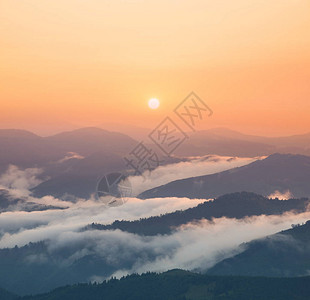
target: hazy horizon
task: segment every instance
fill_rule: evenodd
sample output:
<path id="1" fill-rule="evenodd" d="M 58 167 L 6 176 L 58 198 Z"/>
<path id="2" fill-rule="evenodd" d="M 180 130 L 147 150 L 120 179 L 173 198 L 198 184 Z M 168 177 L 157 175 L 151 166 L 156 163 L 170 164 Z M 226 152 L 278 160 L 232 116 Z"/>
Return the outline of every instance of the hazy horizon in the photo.
<path id="1" fill-rule="evenodd" d="M 112 122 L 121 122 L 136 126 L 153 128 L 177 106 L 191 91 L 195 91 L 215 113 L 200 128 L 226 127 L 246 133 L 267 136 L 280 136 L 296 134 L 309 131 L 310 93 L 310 35 L 309 2 L 305 0 L 291 1 L 273 1 L 259 0 L 251 2 L 245 0 L 229 1 L 144 1 L 57 0 L 51 1 L 2 1 L 0 5 L 1 26 L 0 31 L 1 52 L 0 61 L 2 68 L 0 76 L 1 85 L 0 98 L 1 110 L 0 127 L 24 128 L 47 134 L 54 132 Z M 158 109 L 152 110 L 146 105 L 150 98 L 158 98 L 160 105 Z"/>
<path id="2" fill-rule="evenodd" d="M 146 137 L 152 130 L 152 128 L 142 127 L 137 126 L 129 124 L 116 124 L 113 123 L 105 125 L 105 124 L 101 125 L 77 126 L 72 126 L 57 128 L 46 128 L 43 126 L 40 128 L 25 127 L 27 128 L 19 127 L 0 127 L 0 130 L 22 130 L 27 131 L 39 136 L 44 137 L 52 136 L 61 133 L 65 132 L 69 132 L 86 128 L 96 128 L 101 129 L 112 132 L 117 132 L 125 134 L 134 138 L 137 137 L 137 138 Z M 305 135 L 310 133 L 310 128 L 308 131 L 304 131 L 293 133 L 285 133 L 277 135 L 273 134 L 268 134 L 264 135 L 249 131 L 243 130 L 239 130 L 227 127 L 211 127 L 198 130 L 198 132 L 207 131 L 211 131 L 220 130 L 227 131 L 227 133 L 232 132 L 238 133 L 251 136 L 276 138 L 281 137 L 287 137 L 294 136 Z M 191 131 L 184 131 L 190 134 L 191 134 Z"/>

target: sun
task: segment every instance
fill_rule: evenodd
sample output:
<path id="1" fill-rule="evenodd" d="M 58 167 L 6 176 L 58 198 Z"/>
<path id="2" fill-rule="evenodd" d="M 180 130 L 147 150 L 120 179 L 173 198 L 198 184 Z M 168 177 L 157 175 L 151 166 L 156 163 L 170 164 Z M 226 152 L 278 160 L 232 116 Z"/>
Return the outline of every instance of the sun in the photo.
<path id="1" fill-rule="evenodd" d="M 160 103 L 158 99 L 154 98 L 153 98 L 149 100 L 148 103 L 149 108 L 153 109 L 157 109 L 159 107 Z"/>

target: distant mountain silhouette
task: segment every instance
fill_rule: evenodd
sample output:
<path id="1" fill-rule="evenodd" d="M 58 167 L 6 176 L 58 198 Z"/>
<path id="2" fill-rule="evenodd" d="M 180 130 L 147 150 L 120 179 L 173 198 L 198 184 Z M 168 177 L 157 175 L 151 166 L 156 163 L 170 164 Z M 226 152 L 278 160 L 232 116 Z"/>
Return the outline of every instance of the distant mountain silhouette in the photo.
<path id="1" fill-rule="evenodd" d="M 30 139 L 35 140 L 40 139 L 40 136 L 28 131 L 19 129 L 0 129 L 0 138 L 15 139 L 15 138 L 24 139 Z"/>
<path id="2" fill-rule="evenodd" d="M 275 153 L 286 153 L 310 155 L 310 133 L 300 135 L 296 135 L 284 137 L 266 137 L 249 135 L 243 134 L 239 132 L 224 128 L 214 128 L 208 130 L 200 131 L 190 134 L 190 138 L 179 147 L 176 153 L 180 155 L 203 155 L 212 154 L 234 156 L 250 156 L 248 157 L 269 155 Z"/>
<path id="3" fill-rule="evenodd" d="M 143 199 L 147 198 L 164 197 L 176 197 L 203 198 L 207 199 L 217 197 L 223 194 L 244 191 L 252 192 L 268 196 L 277 190 L 283 193 L 289 190 L 293 196 L 298 198 L 310 196 L 310 186 L 309 182 L 310 176 L 310 157 L 308 156 L 285 154 L 273 154 L 263 160 L 256 161 L 248 165 L 211 175 L 202 176 L 174 181 L 162 186 L 141 193 L 138 197 Z"/>
<path id="4" fill-rule="evenodd" d="M 51 177 L 50 179 L 41 184 L 33 190 L 35 196 L 51 195 L 60 197 L 66 194 L 70 194 L 79 197 L 89 197 L 95 190 L 97 182 L 102 175 L 106 172 L 114 172 L 124 169 L 123 156 L 130 152 L 137 144 L 135 140 L 123 134 L 108 131 L 96 128 L 84 128 L 63 133 L 48 137 L 40 137 L 26 131 L 18 130 L 0 130 L 0 171 L 4 172 L 10 164 L 16 165 L 21 168 L 38 167 L 44 170 L 41 178 Z"/>
<path id="5" fill-rule="evenodd" d="M 129 136 L 138 141 L 144 140 L 146 139 L 148 135 L 152 130 L 151 128 L 146 128 L 128 124 L 124 124 L 115 122 L 114 123 L 110 122 L 106 123 L 103 123 L 97 126 L 100 128 L 111 131 L 118 132 L 125 134 Z"/>
<path id="6" fill-rule="evenodd" d="M 13 164 L 23 168 L 29 167 L 33 167 L 39 164 L 44 164 L 49 161 L 52 161 L 57 159 L 63 155 L 63 153 L 59 153 L 59 150 L 51 145 L 45 142 L 44 138 L 38 136 L 31 133 L 27 131 L 19 130 L 0 130 L 0 172 L 5 170 L 9 164 Z"/>
<path id="7" fill-rule="evenodd" d="M 79 197 L 88 197 L 94 192 L 98 179 L 105 173 L 123 170 L 125 166 L 123 156 L 130 152 L 137 144 L 135 140 L 121 133 L 107 131 L 102 129 L 90 127 L 66 132 L 47 137 L 41 137 L 24 130 L 0 130 L 0 173 L 4 172 L 11 163 L 21 168 L 36 167 L 44 169 L 40 179 L 51 178 L 33 190 L 36 196 L 52 195 L 57 197 L 61 197 L 68 194 Z M 310 135 L 304 135 L 280 138 L 268 138 L 252 136 L 221 128 L 198 132 L 193 134 L 186 144 L 180 148 L 181 154 L 188 155 L 215 153 L 219 154 L 245 156 L 253 156 L 271 153 L 277 150 L 289 149 L 293 152 L 307 152 L 310 139 Z M 205 193 L 200 190 L 201 180 L 195 186 L 195 192 L 183 186 L 179 190 L 165 191 L 163 195 L 177 194 L 183 196 L 213 197 L 232 192 L 247 190 L 268 195 L 276 189 L 282 190 L 283 186 L 289 185 L 290 181 L 286 182 L 284 177 L 282 182 L 274 182 L 277 178 L 271 178 L 273 183 L 268 187 L 259 180 L 255 183 L 243 178 L 238 179 L 235 175 L 236 183 L 227 181 L 222 187 L 217 186 L 222 183 L 216 177 L 210 178 L 210 185 L 206 183 Z M 281 166 L 276 166 L 274 171 L 270 172 L 266 170 L 264 177 L 273 177 L 267 173 L 273 174 L 277 176 L 276 172 Z M 305 196 L 303 185 L 298 193 L 293 193 L 295 197 Z M 152 197 L 154 191 L 144 193 L 140 197 Z M 295 191 L 304 183 L 302 178 L 295 187 Z M 290 174 L 286 173 L 290 179 Z"/>
<path id="8" fill-rule="evenodd" d="M 41 166 L 50 167 L 49 164 L 63 158 L 69 152 L 74 152 L 83 156 L 87 156 L 97 152 L 106 151 L 123 155 L 132 149 L 137 143 L 135 140 L 124 134 L 93 127 L 89 127 L 61 133 L 51 136 L 45 137 L 41 137 L 28 131 L 15 129 L 0 129 L 0 172 L 6 169 L 9 164 L 14 164 L 20 167 L 28 167 Z M 247 135 L 224 128 L 215 128 L 209 130 L 201 131 L 191 134 L 189 139 L 176 150 L 175 154 L 183 156 L 191 156 L 212 154 L 234 156 L 256 156 L 269 155 L 275 153 L 286 153 L 310 155 L 310 134 L 298 135 L 286 137 L 271 138 Z"/>
<path id="9" fill-rule="evenodd" d="M 127 154 L 135 146 L 137 142 L 131 138 L 123 134 L 115 132 L 111 132 L 97 128 L 84 128 L 76 130 L 62 133 L 48 137 L 41 137 L 33 134 L 27 131 L 19 130 L 0 130 L 0 171 L 4 171 L 10 163 L 23 168 L 28 167 L 42 167 L 49 168 L 50 164 L 54 164 L 65 157 L 68 152 L 73 152 L 83 156 L 87 156 L 97 152 L 103 151 L 121 155 Z"/>
<path id="10" fill-rule="evenodd" d="M 310 266 L 310 220 L 305 225 L 294 225 L 293 228 L 262 239 L 252 241 L 242 246 L 246 248 L 245 251 L 233 257 L 220 262 L 207 272 L 210 274 L 223 275 L 263 276 L 287 277 L 294 276 L 304 276 L 309 274 Z"/>
<path id="11" fill-rule="evenodd" d="M 85 156 L 101 151 L 111 151 L 112 153 L 125 154 L 133 148 L 136 144 L 136 141 L 131 138 L 127 135 L 116 132 L 112 132 L 108 131 L 98 128 L 93 127 L 89 127 L 61 133 L 56 135 L 44 138 L 44 140 L 53 145 L 57 145 L 58 148 L 66 152 L 75 152 Z"/>
<path id="12" fill-rule="evenodd" d="M 61 164 L 62 168 L 62 172 L 57 173 L 50 179 L 41 183 L 32 190 L 34 196 L 41 197 L 47 195 L 63 198 L 67 195 L 71 195 L 77 197 L 88 198 L 95 192 L 98 182 L 103 175 L 113 172 L 123 172 L 125 165 L 124 156 L 112 151 L 106 150 L 108 151 L 102 151 L 96 152 L 87 156 L 83 159 L 72 160 L 71 162 L 63 163 Z M 166 163 L 173 163 L 181 161 L 176 158 L 171 158 L 166 160 Z M 49 167 L 50 173 L 52 169 Z M 65 198 L 70 199 L 70 196 Z"/>
<path id="13" fill-rule="evenodd" d="M 100 178 L 106 173 L 122 171 L 124 168 L 124 164 L 123 157 L 108 151 L 102 151 L 90 155 L 80 160 L 75 161 L 63 172 L 40 184 L 33 189 L 32 190 L 34 196 L 42 197 L 46 195 L 52 195 L 55 197 L 63 197 L 71 195 L 77 197 L 87 198 L 96 191 L 96 187 Z"/>

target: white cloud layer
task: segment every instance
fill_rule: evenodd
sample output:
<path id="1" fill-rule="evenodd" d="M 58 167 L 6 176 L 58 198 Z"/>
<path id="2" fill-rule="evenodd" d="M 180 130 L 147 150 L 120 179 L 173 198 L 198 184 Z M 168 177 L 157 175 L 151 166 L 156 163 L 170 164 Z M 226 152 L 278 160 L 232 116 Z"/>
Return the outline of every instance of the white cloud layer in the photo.
<path id="1" fill-rule="evenodd" d="M 29 189 L 38 183 L 36 177 L 41 171 L 37 169 L 27 169 L 23 171 L 11 166 L 7 172 L 0 177 L 0 185 L 13 193 L 26 196 L 28 201 L 40 204 L 59 206 L 67 208 L 62 210 L 50 210 L 30 212 L 16 211 L 0 213 L 0 248 L 10 248 L 16 246 L 24 246 L 30 242 L 47 241 L 50 254 L 63 247 L 70 248 L 70 257 L 64 258 L 64 263 L 69 263 L 88 254 L 92 254 L 100 257 L 113 266 L 115 270 L 113 275 L 119 277 L 129 273 L 137 272 L 156 271 L 160 272 L 175 268 L 181 268 L 191 270 L 206 270 L 219 261 L 235 254 L 242 250 L 239 245 L 250 240 L 273 234 L 284 229 L 290 228 L 291 224 L 302 223 L 310 219 L 310 212 L 299 214 L 288 213 L 281 216 L 262 216 L 247 218 L 241 220 L 222 218 L 211 221 L 203 220 L 194 223 L 183 225 L 170 235 L 141 236 L 117 230 L 101 231 L 81 231 L 80 229 L 93 222 L 105 224 L 109 224 L 116 220 L 134 220 L 176 211 L 193 207 L 206 200 L 200 199 L 176 198 L 158 198 L 143 200 L 131 197 L 124 205 L 116 207 L 108 207 L 103 203 L 94 199 L 78 199 L 75 203 L 62 201 L 49 196 L 38 199 L 29 195 Z M 145 188 L 179 178 L 179 172 L 186 176 L 210 173 L 249 163 L 250 159 L 212 158 L 204 160 L 199 159 L 174 165 L 165 166 L 157 169 L 144 182 L 140 182 L 141 178 L 133 178 L 133 185 L 137 194 L 141 190 L 140 183 Z M 39 256 L 31 258 L 31 262 L 39 261 L 43 259 Z M 90 279 L 101 278 L 99 274 L 94 274 Z"/>
<path id="2" fill-rule="evenodd" d="M 0 240 L 0 248 L 22 246 L 29 243 L 44 240 L 48 241 L 49 252 L 52 253 L 63 248 L 70 249 L 71 256 L 64 258 L 64 263 L 68 264 L 79 258 L 89 254 L 99 256 L 115 268 L 114 276 L 119 277 L 133 272 L 140 273 L 148 271 L 164 271 L 174 268 L 179 268 L 202 271 L 206 270 L 222 259 L 229 257 L 243 250 L 239 245 L 250 240 L 263 237 L 288 228 L 294 223 L 302 223 L 310 219 L 310 212 L 299 214 L 288 213 L 281 216 L 262 216 L 247 218 L 241 220 L 222 218 L 211 221 L 203 220 L 181 226 L 170 235 L 142 236 L 117 230 L 99 231 L 79 231 L 83 227 L 91 222 L 110 223 L 117 219 L 132 220 L 195 206 L 202 201 L 183 198 L 165 198 L 142 200 L 132 198 L 122 206 L 109 208 L 92 200 L 82 201 L 71 205 L 70 209 L 38 212 L 10 212 L 0 214 L 0 226 L 2 233 Z M 90 279 L 102 279 L 99 274 L 94 274 Z M 124 265 L 130 264 L 129 268 L 124 269 Z M 43 259 L 39 255 L 38 260 Z M 31 260 L 37 260 L 33 256 Z"/>
<path id="3" fill-rule="evenodd" d="M 10 165 L 5 173 L 0 176 L 0 188 L 7 189 L 11 191 L 16 197 L 28 196 L 30 194 L 29 190 L 34 187 L 42 182 L 36 177 L 41 174 L 43 170 L 36 168 L 28 168 L 24 170 L 21 170 L 17 167 L 13 165 Z"/>
<path id="4" fill-rule="evenodd" d="M 141 237 L 133 236 L 130 243 L 140 243 L 142 248 L 150 248 L 157 253 L 154 260 L 137 260 L 134 264 L 131 269 L 119 270 L 113 274 L 113 276 L 120 277 L 127 274 L 134 273 L 142 273 L 148 271 L 162 272 L 175 268 L 180 268 L 188 270 L 194 270 L 205 271 L 221 260 L 232 256 L 245 250 L 240 244 L 259 238 L 276 233 L 284 229 L 290 228 L 292 223 L 302 223 L 306 221 L 310 218 L 310 212 L 298 215 L 290 214 L 286 214 L 282 216 L 262 216 L 247 218 L 241 220 L 222 218 L 213 220 L 213 222 L 203 220 L 194 224 L 187 224 L 171 235 L 167 236 L 157 236 L 145 241 Z"/>
<path id="5" fill-rule="evenodd" d="M 117 219 L 122 220 L 122 219 L 131 220 L 158 215 L 195 206 L 204 201 L 200 199 L 176 198 L 158 198 L 142 200 L 130 197 L 124 205 L 116 207 L 108 207 L 104 204 L 91 199 L 86 201 L 82 199 L 76 203 L 66 202 L 65 204 L 70 208 L 62 210 L 52 210 L 28 212 L 19 211 L 15 212 L 6 212 L 0 214 L 0 232 L 3 236 L 0 240 L 0 248 L 18 246 L 22 246 L 30 242 L 36 242 L 61 233 L 64 231 L 77 231 L 82 227 L 93 222 L 108 224 Z M 58 204 L 59 200 L 52 198 L 55 205 Z"/>
<path id="6" fill-rule="evenodd" d="M 293 197 L 292 193 L 288 190 L 282 193 L 280 191 L 276 190 L 276 191 L 269 195 L 268 198 L 278 198 L 280 200 L 285 200 L 292 199 Z"/>
<path id="7" fill-rule="evenodd" d="M 160 186 L 172 181 L 191 177 L 214 174 L 219 172 L 246 165 L 262 158 L 244 158 L 209 155 L 211 156 L 191 158 L 191 160 L 178 163 L 161 166 L 151 172 L 147 171 L 141 176 L 134 176 L 128 177 L 132 186 L 132 195 L 136 196 L 144 191 L 155 187 Z"/>

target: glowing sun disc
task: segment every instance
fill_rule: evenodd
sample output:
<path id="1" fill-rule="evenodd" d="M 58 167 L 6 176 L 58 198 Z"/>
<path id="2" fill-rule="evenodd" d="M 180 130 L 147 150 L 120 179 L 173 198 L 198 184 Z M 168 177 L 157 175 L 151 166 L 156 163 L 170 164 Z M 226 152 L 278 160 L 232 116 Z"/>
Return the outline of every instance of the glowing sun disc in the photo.
<path id="1" fill-rule="evenodd" d="M 158 99 L 154 98 L 153 98 L 149 100 L 148 104 L 149 108 L 153 109 L 157 109 L 159 107 L 160 103 Z"/>

